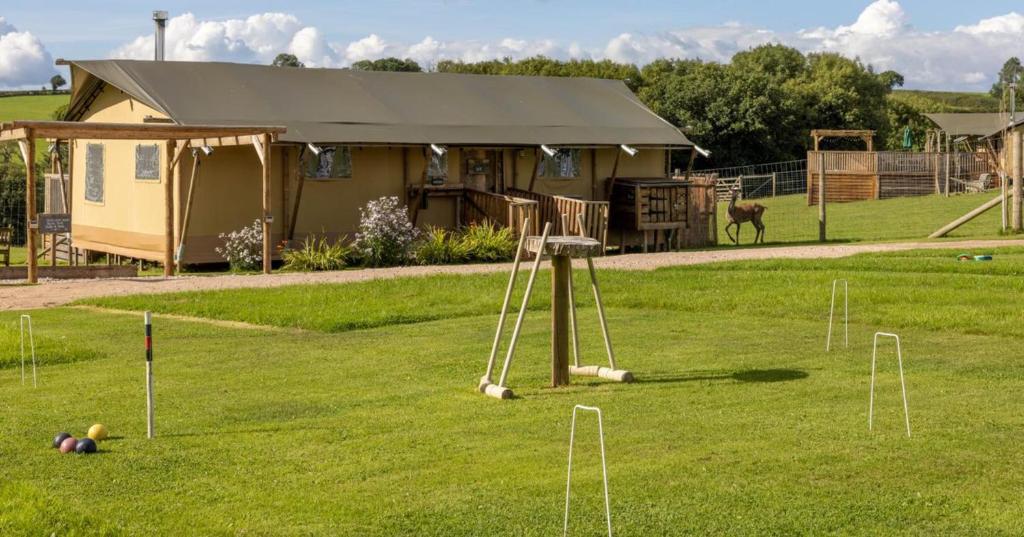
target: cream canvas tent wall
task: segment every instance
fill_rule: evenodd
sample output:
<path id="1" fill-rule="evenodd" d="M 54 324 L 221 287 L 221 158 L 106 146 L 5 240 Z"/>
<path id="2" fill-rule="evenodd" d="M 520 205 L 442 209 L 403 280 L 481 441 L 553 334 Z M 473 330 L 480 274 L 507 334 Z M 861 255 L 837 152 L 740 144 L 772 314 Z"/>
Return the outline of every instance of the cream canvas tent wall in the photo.
<path id="1" fill-rule="evenodd" d="M 286 128 L 270 149 L 272 241 L 312 233 L 351 236 L 357 229 L 360 207 L 379 196 L 394 195 L 413 204 L 423 204 L 409 193 L 426 182 L 431 158 L 446 170 L 430 170 L 430 178 L 454 189 L 468 185 L 500 193 L 511 188 L 590 199 L 604 199 L 604 182 L 613 172 L 621 176 L 665 176 L 667 149 L 693 147 L 680 131 L 647 109 L 622 82 L 584 78 L 506 77 L 433 73 L 388 73 L 330 69 L 300 69 L 225 63 L 108 60 L 71 62 L 72 96 L 67 117 L 71 121 L 192 125 L 279 125 Z M 166 148 L 154 142 L 82 140 L 72 143 L 73 241 L 78 247 L 153 260 L 165 258 L 160 193 L 165 180 L 173 182 L 175 244 L 186 243 L 180 263 L 217 262 L 218 235 L 261 219 L 260 160 L 250 146 L 224 146 L 209 140 L 214 153 L 186 152 L 173 177 L 165 177 Z M 456 225 L 458 198 L 436 196 L 417 209 L 418 224 Z M 566 177 L 537 173 L 542 144 L 571 159 Z M 345 155 L 341 172 L 317 178 L 315 148 Z M 622 157 L 622 144 L 640 149 L 636 156 Z M 431 146 L 447 151 L 443 159 L 435 159 Z M 194 157 L 199 159 L 197 179 L 193 181 Z"/>

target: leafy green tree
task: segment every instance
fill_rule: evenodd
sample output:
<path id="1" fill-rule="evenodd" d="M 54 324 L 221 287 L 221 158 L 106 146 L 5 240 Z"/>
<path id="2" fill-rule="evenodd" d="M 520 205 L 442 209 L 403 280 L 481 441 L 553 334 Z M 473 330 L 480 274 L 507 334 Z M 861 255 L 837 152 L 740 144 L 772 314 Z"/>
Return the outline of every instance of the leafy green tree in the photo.
<path id="1" fill-rule="evenodd" d="M 1008 94 L 1009 84 L 1021 82 L 1024 77 L 1024 66 L 1019 58 L 1012 57 L 1004 63 L 998 74 L 998 81 L 991 87 L 990 94 L 997 99 L 1004 100 L 1008 103 Z M 1022 87 L 1018 86 L 1016 94 L 1017 100 L 1017 109 L 1020 110 L 1024 105 L 1024 95 L 1022 95 Z"/>
<path id="2" fill-rule="evenodd" d="M 586 77 L 621 80 L 635 92 L 642 84 L 642 76 L 639 68 L 635 65 L 618 63 L 608 60 L 601 60 L 577 59 L 565 61 L 539 56 L 518 60 L 508 58 L 472 63 L 466 63 L 461 61 L 441 60 L 436 67 L 439 72 L 498 75 L 573 77 Z"/>
<path id="3" fill-rule="evenodd" d="M 990 93 L 993 97 L 1002 98 L 1004 91 L 1010 83 L 1021 81 L 1021 75 L 1024 74 L 1024 67 L 1018 57 L 1010 57 L 1003 65 L 998 74 L 998 80 L 991 88 Z"/>
<path id="4" fill-rule="evenodd" d="M 409 58 L 403 59 L 392 57 L 388 57 L 375 60 L 364 60 L 358 61 L 352 64 L 352 68 L 357 70 L 372 71 L 411 72 L 422 72 L 421 66 L 415 61 Z"/>
<path id="5" fill-rule="evenodd" d="M 271 65 L 278 67 L 287 67 L 304 68 L 305 64 L 300 61 L 295 55 L 287 53 L 279 53 L 274 59 Z"/>
<path id="6" fill-rule="evenodd" d="M 55 74 L 50 80 L 51 87 L 53 91 L 57 91 L 61 87 L 67 84 L 67 81 L 59 74 Z"/>

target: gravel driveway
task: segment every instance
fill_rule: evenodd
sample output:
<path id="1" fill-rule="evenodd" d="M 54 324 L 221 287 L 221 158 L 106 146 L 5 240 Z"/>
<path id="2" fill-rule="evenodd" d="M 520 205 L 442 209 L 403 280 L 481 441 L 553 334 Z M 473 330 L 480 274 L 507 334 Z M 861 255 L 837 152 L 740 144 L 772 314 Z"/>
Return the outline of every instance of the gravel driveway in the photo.
<path id="1" fill-rule="evenodd" d="M 244 288 L 269 287 L 302 284 L 357 282 L 375 279 L 443 274 L 460 274 L 502 272 L 510 269 L 511 263 L 449 266 L 423 266 L 351 270 L 321 273 L 279 273 L 268 275 L 187 276 L 168 278 L 155 277 L 96 280 L 60 280 L 46 281 L 36 286 L 0 285 L 0 310 L 30 309 L 59 306 L 81 299 L 101 296 Z M 875 244 L 835 244 L 726 249 L 622 255 L 594 259 L 599 268 L 630 270 L 651 270 L 661 267 L 743 260 L 839 258 L 862 253 L 899 251 L 917 249 L 958 249 L 967 251 L 1008 246 L 1024 245 L 1024 239 L 935 242 L 914 242 Z"/>

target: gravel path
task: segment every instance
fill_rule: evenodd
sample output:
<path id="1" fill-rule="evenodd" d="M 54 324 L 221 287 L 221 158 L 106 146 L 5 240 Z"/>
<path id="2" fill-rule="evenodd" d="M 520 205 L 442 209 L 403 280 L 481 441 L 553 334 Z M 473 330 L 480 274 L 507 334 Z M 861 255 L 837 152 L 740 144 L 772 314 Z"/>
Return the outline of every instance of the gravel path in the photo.
<path id="1" fill-rule="evenodd" d="M 0 310 L 30 309 L 60 306 L 80 299 L 104 296 L 243 288 L 270 287 L 303 284 L 359 282 L 376 279 L 441 274 L 460 274 L 502 272 L 510 269 L 511 263 L 478 265 L 406 267 L 352 270 L 322 273 L 280 273 L 264 275 L 185 276 L 165 279 L 156 277 L 96 280 L 59 280 L 47 281 L 35 286 L 13 285 L 0 285 Z M 602 269 L 651 270 L 661 267 L 743 260 L 839 258 L 862 253 L 899 251 L 917 249 L 957 249 L 966 251 L 999 247 L 1024 245 L 1023 239 L 936 242 L 915 242 L 876 244 L 841 244 L 809 245 L 635 254 L 597 258 L 594 263 Z"/>

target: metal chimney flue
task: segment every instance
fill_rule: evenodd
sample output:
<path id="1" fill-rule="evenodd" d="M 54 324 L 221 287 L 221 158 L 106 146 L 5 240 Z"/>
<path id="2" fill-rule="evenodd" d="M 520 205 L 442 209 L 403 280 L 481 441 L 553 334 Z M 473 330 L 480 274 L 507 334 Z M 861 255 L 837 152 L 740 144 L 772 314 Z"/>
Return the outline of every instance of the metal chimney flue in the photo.
<path id="1" fill-rule="evenodd" d="M 156 25 L 155 34 L 155 53 L 154 57 L 155 61 L 164 61 L 165 57 L 165 32 L 168 15 L 167 11 L 153 11 L 153 19 Z"/>

